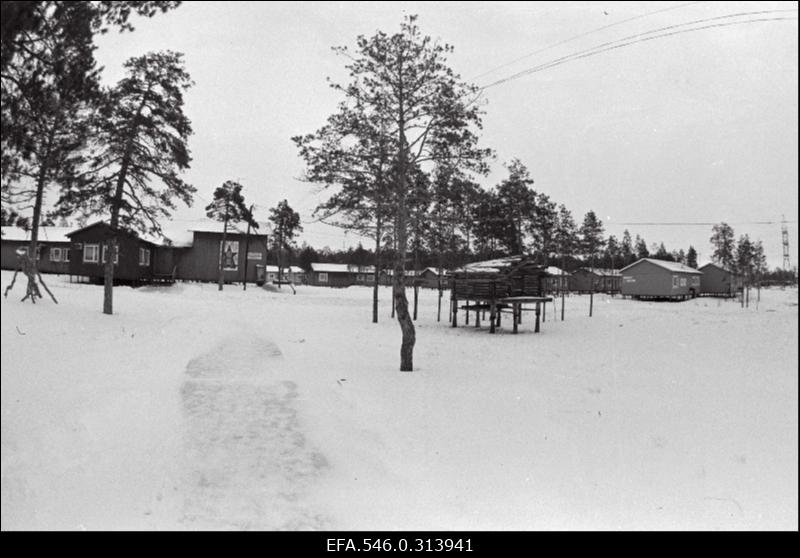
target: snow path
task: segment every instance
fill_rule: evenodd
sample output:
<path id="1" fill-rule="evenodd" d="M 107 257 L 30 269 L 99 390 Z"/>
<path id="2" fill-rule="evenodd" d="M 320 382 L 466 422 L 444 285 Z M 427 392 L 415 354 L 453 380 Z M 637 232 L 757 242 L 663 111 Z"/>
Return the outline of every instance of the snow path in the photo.
<path id="1" fill-rule="evenodd" d="M 284 530 L 323 529 L 327 523 L 326 518 L 308 509 L 304 499 L 314 481 L 328 465 L 324 456 L 310 447 L 299 426 L 298 413 L 292 403 L 299 396 L 296 382 L 276 379 L 274 373 L 286 366 L 280 349 L 269 340 L 244 334 L 223 339 L 216 348 L 188 362 L 181 391 L 182 406 L 186 419 L 183 440 L 185 451 L 182 524 L 188 529 Z"/>

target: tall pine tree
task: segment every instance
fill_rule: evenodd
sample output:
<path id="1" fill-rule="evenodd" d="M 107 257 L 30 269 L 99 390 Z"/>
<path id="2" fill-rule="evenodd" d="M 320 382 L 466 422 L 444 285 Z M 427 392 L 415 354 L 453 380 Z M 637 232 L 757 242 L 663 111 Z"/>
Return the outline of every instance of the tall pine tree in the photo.
<path id="1" fill-rule="evenodd" d="M 258 225 L 246 204 L 242 192 L 242 185 L 237 182 L 229 180 L 215 190 L 212 201 L 206 206 L 205 210 L 208 217 L 223 223 L 223 235 L 220 244 L 218 263 L 218 290 L 223 291 L 225 262 L 225 251 L 227 244 L 228 223 L 239 223 L 244 222 L 257 229 Z"/>
<path id="2" fill-rule="evenodd" d="M 360 114 L 359 121 L 370 122 L 369 131 L 389 138 L 391 149 L 391 173 L 386 185 L 388 196 L 392 201 L 391 216 L 397 248 L 393 264 L 393 300 L 402 334 L 400 357 L 400 371 L 412 371 L 416 332 L 409 313 L 405 287 L 405 263 L 408 246 L 410 207 L 408 194 L 415 169 L 443 159 L 458 162 L 459 167 L 485 172 L 483 161 L 489 153 L 476 147 L 477 139 L 475 131 L 480 125 L 480 107 L 473 102 L 478 91 L 476 87 L 465 84 L 446 64 L 446 55 L 453 50 L 449 45 L 441 45 L 422 35 L 416 24 L 416 16 L 406 16 L 399 32 L 391 35 L 379 31 L 371 37 L 358 36 L 356 50 L 352 53 L 345 47 L 335 49 L 351 61 L 347 66 L 351 80 L 347 85 L 334 84 L 334 88 L 345 96 L 338 112 L 346 110 Z M 318 133 L 305 143 L 315 143 L 314 150 L 333 159 L 342 151 L 340 143 L 326 145 Z M 360 136 L 350 136 L 353 141 L 360 141 Z M 301 154 L 308 163 L 309 158 L 301 149 Z"/>
<path id="3" fill-rule="evenodd" d="M 89 168 L 91 183 L 78 187 L 65 188 L 57 204 L 61 213 L 109 214 L 112 236 L 106 241 L 107 253 L 114 254 L 117 249 L 116 233 L 122 227 L 136 231 L 160 234 L 160 218 L 169 217 L 176 207 L 175 199 L 191 206 L 194 188 L 181 178 L 180 173 L 188 169 L 191 160 L 187 143 L 192 131 L 190 121 L 183 111 L 185 91 L 193 84 L 184 67 L 181 54 L 167 51 L 131 58 L 124 64 L 127 74 L 116 86 L 107 91 L 95 122 L 94 139 L 95 150 Z M 108 257 L 105 264 L 103 313 L 113 314 L 113 257 Z"/>

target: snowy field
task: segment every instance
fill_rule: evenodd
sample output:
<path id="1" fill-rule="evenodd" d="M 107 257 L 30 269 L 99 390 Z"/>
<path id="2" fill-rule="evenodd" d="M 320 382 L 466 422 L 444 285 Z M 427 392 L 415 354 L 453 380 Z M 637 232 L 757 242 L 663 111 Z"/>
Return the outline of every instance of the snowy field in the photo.
<path id="1" fill-rule="evenodd" d="M 2 303 L 2 529 L 111 530 L 484 530 L 687 529 L 691 530 L 798 529 L 798 290 L 762 290 L 760 301 L 743 310 L 737 302 L 703 298 L 680 303 L 639 302 L 597 295 L 593 318 L 588 318 L 588 295 L 567 298 L 565 322 L 555 321 L 550 307 L 540 334 L 532 334 L 531 313 L 525 314 L 519 335 L 511 335 L 508 315 L 496 336 L 470 326 L 454 329 L 436 319 L 436 291 L 421 291 L 414 373 L 399 373 L 399 326 L 389 318 L 389 289 L 381 290 L 381 324 L 371 324 L 371 289 L 299 287 L 297 294 L 230 285 L 220 294 L 215 284 L 179 284 L 172 287 L 114 289 L 115 316 L 102 315 L 102 287 L 70 283 L 66 277 L 45 276 L 59 303 L 22 304 L 23 282 Z M 2 289 L 10 283 L 11 273 L 2 271 Z"/>

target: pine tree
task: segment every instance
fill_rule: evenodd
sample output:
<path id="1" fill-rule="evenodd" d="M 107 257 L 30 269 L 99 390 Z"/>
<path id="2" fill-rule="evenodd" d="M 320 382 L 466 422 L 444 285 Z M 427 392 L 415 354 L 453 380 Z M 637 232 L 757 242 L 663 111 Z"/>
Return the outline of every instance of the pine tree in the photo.
<path id="1" fill-rule="evenodd" d="M 688 250 L 686 254 L 686 265 L 692 268 L 697 269 L 698 265 L 697 259 L 698 255 L 694 247 L 690 245 Z"/>
<path id="2" fill-rule="evenodd" d="M 278 203 L 276 207 L 271 209 L 269 219 L 273 225 L 273 244 L 278 255 L 278 277 L 279 283 L 282 279 L 283 261 L 281 254 L 284 249 L 289 249 L 293 244 L 293 240 L 296 235 L 303 230 L 300 220 L 299 214 L 290 207 L 286 199 Z"/>
<path id="3" fill-rule="evenodd" d="M 207 217 L 223 223 L 223 236 L 221 241 L 218 262 L 218 290 L 223 290 L 224 278 L 224 254 L 227 244 L 227 233 L 229 223 L 247 223 L 255 229 L 260 228 L 255 221 L 251 211 L 247 206 L 242 193 L 242 185 L 235 181 L 229 180 L 215 189 L 212 201 L 205 208 Z"/>
<path id="4" fill-rule="evenodd" d="M 187 144 L 192 131 L 190 120 L 183 114 L 184 94 L 192 84 L 190 77 L 184 68 L 181 53 L 159 52 L 129 59 L 124 66 L 128 74 L 114 87 L 106 91 L 94 125 L 93 138 L 95 148 L 87 174 L 87 183 L 78 187 L 65 187 L 57 204 L 60 214 L 109 214 L 112 235 L 106 242 L 107 253 L 112 254 L 117 250 L 116 232 L 122 227 L 158 235 L 161 231 L 159 219 L 169 217 L 176 207 L 175 198 L 190 207 L 195 188 L 183 181 L 179 174 L 188 169 L 191 160 Z M 103 313 L 113 314 L 113 258 L 108 257 L 105 265 Z"/>
<path id="5" fill-rule="evenodd" d="M 606 244 L 603 261 L 603 267 L 615 269 L 620 262 L 621 256 L 621 248 L 619 243 L 614 235 L 609 235 Z"/>
<path id="6" fill-rule="evenodd" d="M 500 223 L 502 227 L 502 242 L 510 254 L 524 254 L 526 250 L 526 232 L 531 229 L 531 221 L 536 209 L 536 200 L 537 194 L 531 187 L 534 182 L 526 166 L 518 159 L 514 159 L 506 165 L 509 174 L 496 188 L 496 193 L 499 209 L 497 218 L 501 219 Z"/>
<path id="7" fill-rule="evenodd" d="M 571 255 L 578 246 L 577 229 L 574 219 L 571 213 L 562 203 L 558 209 L 557 217 L 555 222 L 554 235 L 553 239 L 561 260 L 562 280 L 563 283 L 566 272 L 566 258 Z M 564 321 L 565 299 L 566 289 L 562 283 L 560 288 L 561 294 L 561 320 Z"/>
<path id="8" fill-rule="evenodd" d="M 633 249 L 633 245 L 629 231 L 626 228 L 623 233 L 620 249 L 620 256 L 621 258 L 620 267 L 624 267 L 631 264 L 635 261 L 635 255 Z"/>
<path id="9" fill-rule="evenodd" d="M 351 53 L 346 47 L 334 49 L 349 58 L 350 84 L 332 86 L 346 97 L 337 111 L 341 118 L 329 119 L 329 126 L 346 128 L 348 132 L 329 135 L 323 129 L 302 142 L 309 149 L 300 151 L 307 164 L 327 159 L 335 168 L 339 156 L 348 151 L 340 138 L 349 138 L 358 143 L 367 135 L 370 145 L 376 145 L 375 135 L 388 139 L 384 143 L 389 151 L 388 175 L 385 185 L 397 251 L 394 258 L 393 289 L 394 306 L 402 333 L 400 371 L 413 371 L 413 352 L 416 334 L 408 309 L 408 302 L 405 291 L 405 262 L 408 244 L 410 210 L 408 193 L 415 167 L 442 160 L 457 162 L 460 168 L 485 172 L 483 161 L 489 153 L 476 148 L 477 138 L 474 129 L 480 126 L 480 107 L 472 102 L 478 91 L 476 87 L 463 84 L 455 73 L 446 65 L 446 55 L 453 50 L 449 45 L 439 45 L 422 36 L 415 22 L 417 16 L 407 16 L 401 26 L 400 32 L 390 35 L 380 32 L 371 37 L 358 36 L 356 51 Z M 340 179 L 333 172 L 330 183 L 348 187 L 350 181 Z M 352 114 L 360 125 L 351 126 Z"/>
<path id="10" fill-rule="evenodd" d="M 726 223 L 722 222 L 713 226 L 710 241 L 713 247 L 712 260 L 717 263 L 728 269 L 733 269 L 735 266 L 735 254 L 734 256 L 735 247 L 734 232 L 732 227 Z"/>
<path id="11" fill-rule="evenodd" d="M 655 259 L 666 261 L 673 261 L 671 254 L 667 250 L 663 242 L 658 245 L 657 249 L 652 257 Z"/>
<path id="12" fill-rule="evenodd" d="M 581 247 L 581 249 L 585 256 L 589 258 L 591 268 L 593 269 L 595 264 L 595 259 L 599 251 L 602 250 L 604 244 L 603 235 L 603 224 L 597 217 L 594 212 L 590 210 L 585 216 L 579 231 Z M 590 302 L 589 316 L 591 317 L 593 312 L 593 298 L 595 283 L 594 279 L 591 279 Z"/>
<path id="13" fill-rule="evenodd" d="M 651 255 L 647 247 L 645 240 L 638 235 L 636 235 L 635 240 L 635 247 L 636 257 L 639 259 L 647 258 Z"/>

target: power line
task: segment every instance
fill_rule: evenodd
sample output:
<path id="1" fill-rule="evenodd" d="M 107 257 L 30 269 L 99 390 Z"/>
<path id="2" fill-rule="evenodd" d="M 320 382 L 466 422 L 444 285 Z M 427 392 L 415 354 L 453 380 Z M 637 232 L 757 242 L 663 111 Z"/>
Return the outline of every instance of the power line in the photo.
<path id="1" fill-rule="evenodd" d="M 613 222 L 607 222 L 606 224 L 612 224 L 630 226 L 711 226 L 719 224 L 719 222 L 623 222 L 619 223 Z M 756 222 L 743 222 L 727 223 L 733 225 L 772 225 L 784 223 L 796 223 L 796 221 L 760 221 Z"/>
<path id="2" fill-rule="evenodd" d="M 556 47 L 603 30 L 660 13 L 674 10 L 695 4 L 704 3 L 701 1 L 695 1 L 653 11 L 626 19 L 594 29 L 574 36 L 552 44 L 530 53 L 522 56 L 511 61 L 486 71 L 470 79 L 470 81 L 476 80 L 489 74 L 514 64 L 518 62 Z"/>
<path id="3" fill-rule="evenodd" d="M 768 10 L 753 12 L 745 12 L 702 19 L 664 27 L 640 33 L 604 43 L 597 46 L 552 60 L 522 71 L 479 88 L 481 91 L 513 80 L 534 73 L 570 62 L 634 44 L 685 33 L 713 28 L 760 22 L 791 20 L 797 20 L 797 18 L 774 17 L 770 18 L 756 18 L 730 22 L 712 24 L 664 33 L 660 32 L 691 25 L 735 17 L 783 12 L 797 12 L 797 9 L 785 10 Z M 652 36 L 647 36 L 655 33 L 662 33 Z"/>

